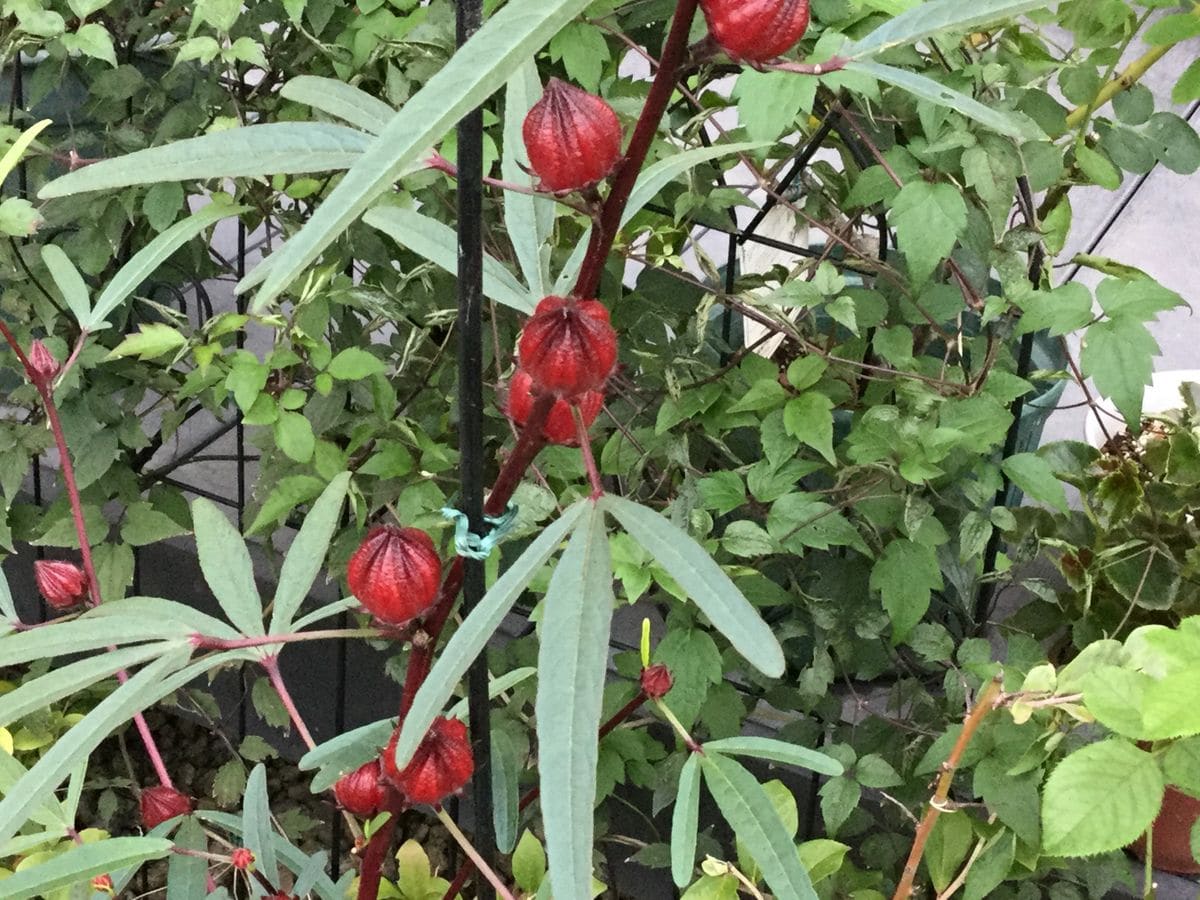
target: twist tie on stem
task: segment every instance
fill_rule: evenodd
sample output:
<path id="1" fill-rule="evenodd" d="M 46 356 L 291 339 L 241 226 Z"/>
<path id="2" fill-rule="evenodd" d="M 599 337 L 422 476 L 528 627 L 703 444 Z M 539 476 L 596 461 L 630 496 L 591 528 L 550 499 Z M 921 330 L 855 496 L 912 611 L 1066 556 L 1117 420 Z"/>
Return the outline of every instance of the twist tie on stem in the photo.
<path id="1" fill-rule="evenodd" d="M 504 514 L 500 516 L 485 516 L 484 521 L 492 527 L 486 535 L 481 536 L 470 531 L 469 517 L 457 508 L 446 507 L 441 510 L 443 517 L 455 523 L 455 546 L 457 554 L 462 557 L 478 560 L 486 560 L 494 548 L 511 530 L 515 523 L 518 512 L 518 506 L 510 501 Z"/>

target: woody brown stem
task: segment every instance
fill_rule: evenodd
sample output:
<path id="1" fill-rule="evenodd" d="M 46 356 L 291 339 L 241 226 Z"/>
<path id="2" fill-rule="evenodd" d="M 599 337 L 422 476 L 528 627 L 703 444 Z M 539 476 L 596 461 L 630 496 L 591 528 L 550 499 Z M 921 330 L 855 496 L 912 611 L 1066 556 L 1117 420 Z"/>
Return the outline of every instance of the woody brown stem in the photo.
<path id="1" fill-rule="evenodd" d="M 957 767 L 976 732 L 989 713 L 995 708 L 1001 692 L 1002 678 L 997 674 L 978 696 L 974 705 L 964 721 L 962 729 L 947 759 L 942 765 L 935 792 L 926 809 L 915 834 L 911 850 L 892 900 L 905 900 L 912 895 L 915 877 L 931 832 L 945 806 Z"/>

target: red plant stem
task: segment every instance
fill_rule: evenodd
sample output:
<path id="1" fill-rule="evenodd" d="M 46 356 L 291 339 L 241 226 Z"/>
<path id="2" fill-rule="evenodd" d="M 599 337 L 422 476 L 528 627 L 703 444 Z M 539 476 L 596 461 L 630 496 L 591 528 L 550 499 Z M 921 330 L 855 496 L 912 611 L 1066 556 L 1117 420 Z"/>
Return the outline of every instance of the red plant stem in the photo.
<path id="1" fill-rule="evenodd" d="M 81 554 L 82 566 L 87 579 L 91 607 L 99 606 L 102 601 L 99 583 L 97 579 L 72 460 L 53 395 L 53 379 L 40 377 L 7 325 L 0 321 L 0 332 L 22 364 L 27 378 L 39 393 L 59 454 L 62 479 L 68 497 Z M 143 715 L 139 711 L 133 718 L 151 764 L 161 784 L 169 788 L 175 787 Z M 119 683 L 124 684 L 129 677 L 123 668 L 116 673 Z"/>
<path id="2" fill-rule="evenodd" d="M 593 229 L 586 257 L 573 293 L 578 297 L 595 297 L 598 290 L 602 272 L 619 230 L 620 220 L 674 90 L 678 72 L 687 54 L 687 39 L 698 5 L 698 0 L 679 0 L 660 58 L 659 67 L 624 157 L 620 164 L 597 224 Z"/>
<path id="3" fill-rule="evenodd" d="M 571 410 L 576 424 L 577 434 L 586 469 L 592 488 L 591 499 L 596 500 L 602 497 L 605 493 L 600 473 L 593 452 L 588 427 L 579 408 L 576 404 Z"/>
<path id="4" fill-rule="evenodd" d="M 198 650 L 234 650 L 328 639 L 361 638 L 378 638 L 383 636 L 383 631 L 373 628 L 361 629 L 334 629 L 247 637 L 236 639 L 227 639 L 204 635 L 197 633 L 190 636 L 190 641 Z"/>
<path id="5" fill-rule="evenodd" d="M 377 897 L 382 873 L 382 864 L 391 845 L 398 817 L 403 807 L 402 799 L 395 790 L 389 788 L 384 810 L 390 814 L 388 820 L 377 830 L 368 843 L 363 859 L 358 896 L 360 900 L 373 900 Z"/>
<path id="6" fill-rule="evenodd" d="M 601 740 L 626 720 L 643 705 L 647 698 L 645 692 L 640 690 L 635 696 L 600 727 L 596 739 Z M 470 860 L 466 860 L 460 867 L 442 900 L 449 900 L 459 893 L 474 869 Z M 520 798 L 518 810 L 523 811 L 540 795 L 539 787 L 533 787 Z"/>
<path id="7" fill-rule="evenodd" d="M 989 714 L 995 709 L 1001 693 L 1002 678 L 997 674 L 979 694 L 974 705 L 964 721 L 962 730 L 947 759 L 941 766 L 941 772 L 934 795 L 928 805 L 916 831 L 913 844 L 900 881 L 891 900 L 906 900 L 912 895 L 915 877 L 927 842 L 934 825 L 945 805 L 956 770 L 976 731 Z"/>
<path id="8" fill-rule="evenodd" d="M 266 673 L 271 684 L 283 704 L 305 745 L 311 750 L 316 747 L 316 743 L 312 737 L 310 732 L 287 688 L 279 668 L 278 657 L 274 655 L 263 657 L 260 664 Z"/>

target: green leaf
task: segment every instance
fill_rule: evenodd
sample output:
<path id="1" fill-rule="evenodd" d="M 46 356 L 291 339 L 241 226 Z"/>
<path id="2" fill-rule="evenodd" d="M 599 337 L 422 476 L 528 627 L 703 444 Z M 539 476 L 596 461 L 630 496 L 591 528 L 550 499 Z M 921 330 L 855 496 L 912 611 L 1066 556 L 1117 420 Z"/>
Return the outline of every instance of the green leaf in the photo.
<path id="1" fill-rule="evenodd" d="M 1112 400 L 1133 432 L 1140 431 L 1143 394 L 1152 377 L 1153 361 L 1160 351 L 1157 343 L 1143 324 L 1131 318 L 1122 316 L 1093 324 L 1087 329 L 1083 341 L 1080 363 L 1083 374 L 1093 379 L 1099 392 Z"/>
<path id="2" fill-rule="evenodd" d="M 14 622 L 18 621 L 19 617 L 14 604 L 10 588 L 8 584 L 7 579 L 2 570 L 0 570 L 0 611 L 9 621 Z"/>
<path id="3" fill-rule="evenodd" d="M 173 854 L 168 864 L 166 900 L 206 900 L 208 895 L 207 886 L 208 861 L 203 858 L 182 854 Z M 207 837 L 202 826 L 194 817 L 189 816 L 184 818 L 174 836 L 175 845 L 186 850 L 207 852 Z"/>
<path id="4" fill-rule="evenodd" d="M 42 217 L 35 207 L 27 200 L 23 198 L 11 197 L 0 202 L 0 232 L 15 237 L 26 237 L 35 233 L 43 221 Z"/>
<path id="5" fill-rule="evenodd" d="M 63 35 L 60 41 L 68 51 L 76 50 L 87 56 L 102 60 L 115 68 L 118 64 L 111 34 L 104 26 L 97 23 L 87 23 L 80 26 L 76 32 Z"/>
<path id="6" fill-rule="evenodd" d="M 724 754 L 743 755 L 799 767 L 814 772 L 832 777 L 844 775 L 844 769 L 841 763 L 825 754 L 776 739 L 750 736 L 738 736 L 707 742 L 703 745 L 706 752 L 712 751 Z"/>
<path id="7" fill-rule="evenodd" d="M 543 604 L 538 656 L 539 686 L 535 705 L 542 810 L 551 885 L 556 897 L 591 897 L 593 840 L 599 729 L 607 667 L 609 634 L 614 602 L 611 559 L 602 503 L 588 500 L 550 582 Z"/>
<path id="8" fill-rule="evenodd" d="M 1021 140 L 1036 140 L 1045 137 L 1032 121 L 995 107 L 986 105 L 929 77 L 910 71 L 879 63 L 863 61 L 851 61 L 846 64 L 845 71 L 861 73 L 882 82 L 896 86 L 922 100 L 951 109 L 983 125 L 998 134 Z"/>
<path id="9" fill-rule="evenodd" d="M 521 762 L 512 739 L 503 729 L 493 728 L 491 734 L 492 786 L 493 821 L 496 837 L 496 845 L 501 853 L 510 854 L 516 845 L 519 820 Z"/>
<path id="10" fill-rule="evenodd" d="M 833 402 L 825 395 L 815 391 L 808 391 L 803 394 L 790 400 L 784 410 L 784 423 L 788 432 L 817 451 L 832 465 L 836 465 L 837 460 L 832 447 L 833 433 Z"/>
<path id="11" fill-rule="evenodd" d="M 1027 12 L 1045 7 L 1045 3 L 1034 0 L 974 0 L 970 3 L 964 3 L 959 0 L 931 0 L 904 12 L 882 25 L 848 48 L 843 54 L 856 60 L 879 54 L 889 49 L 915 43 L 940 32 L 952 30 L 963 32 L 977 30 L 980 26 L 1019 16 Z"/>
<path id="12" fill-rule="evenodd" d="M 192 512 L 199 562 L 207 584 L 231 623 L 247 636 L 263 636 L 262 604 L 254 578 L 252 562 L 244 540 L 223 512 L 210 501 L 201 497 L 193 503 Z"/>
<path id="13" fill-rule="evenodd" d="M 349 347 L 337 354 L 331 361 L 326 370 L 334 379 L 353 381 L 358 381 L 384 371 L 386 367 L 383 361 L 377 356 L 364 349 L 356 347 Z"/>
<path id="14" fill-rule="evenodd" d="M 600 502 L 620 523 L 633 538 L 649 552 L 743 657 L 768 677 L 780 677 L 785 667 L 782 650 L 771 629 L 725 573 L 695 541 L 653 510 L 612 494 L 604 496 Z"/>
<path id="15" fill-rule="evenodd" d="M 124 520 L 121 527 L 121 540 L 133 547 L 143 546 L 172 537 L 188 533 L 189 529 L 181 525 L 169 516 L 153 507 L 149 502 L 140 501 L 127 507 Z M 108 599 L 118 599 L 111 593 L 101 595 Z"/>
<path id="16" fill-rule="evenodd" d="M 513 876 L 516 884 L 521 890 L 531 895 L 537 892 L 545 877 L 546 869 L 546 859 L 544 849 L 532 831 L 526 830 L 522 835 L 513 856 L 512 863 Z"/>
<path id="17" fill-rule="evenodd" d="M 949 256 L 967 222 L 967 211 L 965 202 L 959 191 L 949 184 L 914 181 L 904 186 L 893 202 L 890 221 L 897 232 L 899 243 L 905 255 L 914 283 L 926 282 L 941 261 Z"/>
<path id="18" fill-rule="evenodd" d="M 1120 172 L 1106 155 L 1085 145 L 1081 144 L 1075 148 L 1076 162 L 1081 172 L 1093 183 L 1108 190 L 1115 190 L 1120 187 L 1122 179 Z"/>
<path id="19" fill-rule="evenodd" d="M 352 475 L 346 472 L 335 477 L 311 508 L 289 549 L 281 569 L 275 595 L 269 632 L 273 634 L 283 633 L 292 627 L 294 617 L 310 590 L 324 563 L 329 546 L 337 527 Z"/>
<path id="20" fill-rule="evenodd" d="M 1190 123 L 1179 116 L 1169 112 L 1159 112 L 1152 117 L 1145 127 L 1144 135 L 1154 145 L 1157 158 L 1170 170 L 1177 173 L 1187 175 L 1193 174 L 1200 166 L 1200 137 Z"/>
<path id="21" fill-rule="evenodd" d="M 6 900 L 17 900 L 53 896 L 53 892 L 87 881 L 96 876 L 150 860 L 163 858 L 170 854 L 174 845 L 171 841 L 160 837 L 111 837 L 98 842 L 80 844 L 54 856 L 41 864 L 19 871 L 0 882 L 0 887 Z"/>
<path id="22" fill-rule="evenodd" d="M 52 670 L 45 675 L 25 680 L 16 688 L 0 697 L 0 726 L 8 725 L 35 711 L 45 708 L 59 700 L 77 693 L 122 669 L 131 669 L 149 660 L 187 648 L 188 640 L 158 642 L 110 651 L 89 657 Z"/>
<path id="23" fill-rule="evenodd" d="M 289 459 L 299 463 L 306 463 L 312 458 L 316 445 L 316 441 L 311 424 L 302 413 L 284 411 L 279 413 L 273 427 L 275 441 L 277 446 Z"/>
<path id="24" fill-rule="evenodd" d="M 185 181 L 343 170 L 354 164 L 371 143 L 369 136 L 358 130 L 328 123 L 308 122 L 287 122 L 256 125 L 215 132 L 93 163 L 51 181 L 40 190 L 39 197 L 45 199 L 86 192 L 168 181 Z"/>
<path id="25" fill-rule="evenodd" d="M 103 647 L 142 641 L 185 639 L 195 631 L 183 623 L 167 619 L 147 619 L 143 616 L 96 616 L 93 612 L 73 621 L 56 622 L 52 625 L 7 635 L 0 639 L 0 667 L 93 650 Z"/>
<path id="26" fill-rule="evenodd" d="M 112 278 L 97 299 L 90 316 L 81 326 L 89 331 L 95 331 L 102 327 L 105 319 L 128 297 L 134 293 L 178 248 L 220 220 L 246 211 L 247 207 L 231 205 L 223 195 L 215 195 L 224 199 L 216 199 L 198 212 L 179 222 L 160 234 L 133 256 Z M 92 165 L 79 170 L 76 174 L 90 171 Z"/>
<path id="27" fill-rule="evenodd" d="M 750 138 L 756 141 L 773 141 L 782 134 L 794 131 L 797 116 L 802 112 L 811 114 L 819 79 L 802 77 L 786 72 L 759 72 L 745 68 L 738 77 L 732 96 L 737 100 L 738 120 Z"/>
<path id="28" fill-rule="evenodd" d="M 271 490 L 247 532 L 249 536 L 268 530 L 282 520 L 289 513 L 299 505 L 313 499 L 319 495 L 326 485 L 321 479 L 310 475 L 295 475 L 281 478 Z"/>
<path id="29" fill-rule="evenodd" d="M 715 753 L 706 753 L 701 759 L 705 780 L 722 813 L 757 864 L 773 894 L 780 900 L 817 900 L 817 896 L 791 837 L 766 793 L 755 777 L 733 760 Z"/>
<path id="30" fill-rule="evenodd" d="M 272 827 L 265 766 L 260 762 L 251 772 L 247 782 L 243 804 L 242 834 L 246 846 L 254 853 L 257 868 L 266 873 L 269 879 L 273 879 L 278 867 L 275 851 L 274 834 Z"/>
<path id="31" fill-rule="evenodd" d="M 429 260 L 451 274 L 457 273 L 458 245 L 457 234 L 451 227 L 414 211 L 396 206 L 386 205 L 370 209 L 363 218 L 365 223 L 382 231 L 401 245 Z M 534 298 L 508 270 L 505 266 L 490 255 L 484 254 L 484 296 L 524 313 L 531 313 L 535 305 Z"/>
<path id="32" fill-rule="evenodd" d="M 80 273 L 62 249 L 52 244 L 45 244 L 41 250 L 42 259 L 60 293 L 63 297 L 77 322 L 81 323 L 90 319 L 90 293 Z"/>
<path id="33" fill-rule="evenodd" d="M 341 772 L 351 771 L 378 754 L 379 750 L 387 743 L 396 726 L 396 718 L 389 718 L 358 727 L 335 737 L 311 750 L 300 759 L 297 767 L 303 772 L 334 766 Z M 360 754 L 362 759 L 355 763 Z"/>
<path id="34" fill-rule="evenodd" d="M 1183 73 L 1176 84 L 1172 92 L 1172 102 L 1182 105 L 1192 102 L 1200 98 L 1200 59 L 1196 59 Z"/>
<path id="35" fill-rule="evenodd" d="M 589 5 L 590 0 L 513 0 L 491 16 L 460 50 L 413 95 L 362 154 L 303 228 L 273 255 L 239 284 L 239 292 L 261 284 L 253 305 L 255 312 L 267 305 L 382 194 L 401 177 L 407 168 L 469 111 L 478 107 L 559 31 Z"/>
<path id="36" fill-rule="evenodd" d="M 16 138 L 0 160 L 0 181 L 6 180 L 40 132 L 51 124 L 51 119 L 42 119 L 24 131 Z"/>
<path id="37" fill-rule="evenodd" d="M 528 666 L 515 669 L 501 676 L 490 679 L 488 686 L 488 699 L 494 699 L 537 673 L 536 667 Z M 467 720 L 469 713 L 469 697 L 463 697 L 446 711 L 446 717 Z"/>
<path id="38" fill-rule="evenodd" d="M 553 200 L 510 191 L 505 197 L 504 206 L 505 230 L 511 242 L 531 297 L 541 297 L 549 293 L 548 252 L 544 252 L 555 222 L 555 208 Z M 502 177 L 511 183 L 533 188 L 533 178 L 526 171 L 529 162 L 522 134 L 522 124 L 528 112 L 541 96 L 542 87 L 535 59 L 531 56 L 509 80 L 506 88 L 504 126 L 504 151 L 502 159 Z"/>
<path id="39" fill-rule="evenodd" d="M 1004 460 L 1001 465 L 1002 469 L 1023 492 L 1034 499 L 1047 504 L 1063 513 L 1067 512 L 1068 506 L 1064 488 L 1048 462 L 1033 453 L 1018 453 Z"/>
<path id="40" fill-rule="evenodd" d="M 1015 858 L 1016 838 L 1012 833 L 1001 832 L 986 848 L 967 874 L 964 893 L 964 900 L 986 900 L 1008 876 Z"/>
<path id="41" fill-rule="evenodd" d="M 1051 773 L 1044 788 L 1042 813 L 1044 853 L 1056 856 L 1089 856 L 1123 848 L 1144 833 L 1159 811 L 1164 790 L 1162 773 L 1152 755 L 1121 739 L 1110 739 L 1081 748 L 1066 757 Z"/>
<path id="42" fill-rule="evenodd" d="M 1096 300 L 1109 317 L 1128 316 L 1143 322 L 1153 319 L 1157 314 L 1187 305 L 1179 294 L 1150 279 L 1137 279 L 1107 278 L 1096 287 Z"/>
<path id="43" fill-rule="evenodd" d="M 568 508 L 560 518 L 542 532 L 496 582 L 452 636 L 413 699 L 412 705 L 406 716 L 396 751 L 397 766 L 407 765 L 420 742 L 473 661 L 483 649 L 520 595 L 557 549 L 560 542 L 575 526 L 588 504 L 582 500 Z"/>
<path id="44" fill-rule="evenodd" d="M 903 539 L 893 539 L 871 569 L 870 588 L 881 593 L 884 606 L 892 620 L 894 644 L 903 641 L 928 610 L 932 590 L 942 588 L 943 582 L 936 555 L 932 548 Z"/>
<path id="45" fill-rule="evenodd" d="M 681 769 L 671 826 L 671 867 L 673 880 L 677 887 L 683 888 L 691 882 L 695 867 L 695 858 L 699 818 L 700 754 L 691 753 Z"/>
<path id="46" fill-rule="evenodd" d="M 1191 737 L 1173 742 L 1162 757 L 1164 775 L 1167 783 L 1195 797 L 1200 797 L 1200 737 Z"/>
<path id="47" fill-rule="evenodd" d="M 279 91 L 283 98 L 304 104 L 348 123 L 371 134 L 379 134 L 397 111 L 390 105 L 366 92 L 338 79 L 307 75 L 301 75 L 288 80 Z"/>
<path id="48" fill-rule="evenodd" d="M 136 355 L 143 361 L 151 360 L 187 345 L 187 338 L 176 329 L 164 323 L 142 323 L 137 333 L 128 335 L 105 358 L 111 360 Z"/>
<path id="49" fill-rule="evenodd" d="M 1188 12 L 1165 16 L 1157 20 L 1147 29 L 1142 38 L 1147 44 L 1155 45 L 1174 44 L 1200 35 L 1200 17 L 1193 12 Z"/>

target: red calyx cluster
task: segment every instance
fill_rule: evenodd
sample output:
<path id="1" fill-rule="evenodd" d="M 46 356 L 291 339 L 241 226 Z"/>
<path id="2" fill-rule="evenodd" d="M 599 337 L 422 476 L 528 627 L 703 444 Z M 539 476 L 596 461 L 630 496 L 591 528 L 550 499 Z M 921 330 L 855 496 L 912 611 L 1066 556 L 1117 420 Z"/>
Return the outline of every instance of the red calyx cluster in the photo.
<path id="1" fill-rule="evenodd" d="M 601 98 L 555 78 L 549 82 L 542 97 L 530 110 L 523 124 L 523 135 L 531 170 L 540 178 L 542 188 L 557 193 L 580 190 L 598 182 L 612 171 L 621 156 L 622 132 L 619 120 L 612 108 Z"/>
<path id="2" fill-rule="evenodd" d="M 51 607 L 60 610 L 70 609 L 84 601 L 88 593 L 89 587 L 86 573 L 77 565 L 68 561 L 54 560 L 39 560 L 34 563 L 34 575 L 39 591 Z"/>
<path id="3" fill-rule="evenodd" d="M 441 583 L 441 561 L 429 535 L 417 529 L 383 524 L 372 529 L 350 559 L 347 575 L 350 590 L 368 612 L 381 622 L 391 625 L 402 625 L 426 612 L 435 602 Z"/>
<path id="4" fill-rule="evenodd" d="M 399 737 L 399 729 L 394 733 L 382 757 L 383 773 L 411 804 L 438 805 L 448 796 L 462 789 L 472 776 L 474 769 L 473 756 L 465 724 L 461 720 L 438 717 L 434 722 L 409 763 L 402 771 L 395 764 L 395 752 Z"/>
<path id="5" fill-rule="evenodd" d="M 733 59 L 754 62 L 765 62 L 780 56 L 798 43 L 807 30 L 810 19 L 810 0 L 699 0 L 708 24 L 710 35 L 719 47 Z"/>
<path id="6" fill-rule="evenodd" d="M 231 854 L 230 860 L 234 869 L 245 871 L 251 868 L 255 861 L 255 856 L 253 852 L 247 848 L 234 848 Z"/>
<path id="7" fill-rule="evenodd" d="M 590 427 L 598 416 L 604 402 L 604 395 L 597 391 L 590 391 L 578 397 L 570 403 L 560 398 L 556 399 L 543 428 L 543 435 L 549 443 L 567 446 L 579 446 L 578 432 L 571 407 L 575 404 L 579 409 L 586 427 Z M 532 411 L 534 401 L 532 377 L 525 370 L 517 369 L 510 383 L 506 407 L 508 416 L 520 427 L 524 427 Z"/>
<path id="8" fill-rule="evenodd" d="M 671 689 L 673 685 L 673 678 L 667 666 L 663 664 L 655 664 L 642 670 L 640 681 L 641 690 L 649 699 L 659 699 L 665 696 Z"/>
<path id="9" fill-rule="evenodd" d="M 142 791 L 140 799 L 140 811 L 143 826 L 148 830 L 156 827 L 162 823 L 178 816 L 190 814 L 193 809 L 193 800 L 174 788 L 163 785 L 159 785 Z"/>
<path id="10" fill-rule="evenodd" d="M 606 307 L 596 300 L 549 296 L 540 301 L 533 315 L 526 324 L 518 345 L 521 367 L 531 376 L 533 389 L 540 393 L 548 393 L 570 400 L 593 391 L 599 391 L 613 370 L 617 357 L 617 338 Z"/>
<path id="11" fill-rule="evenodd" d="M 334 786 L 334 794 L 339 805 L 349 812 L 362 817 L 373 816 L 381 810 L 385 797 L 385 790 L 380 780 L 381 776 L 380 760 L 375 759 L 339 779 Z"/>

